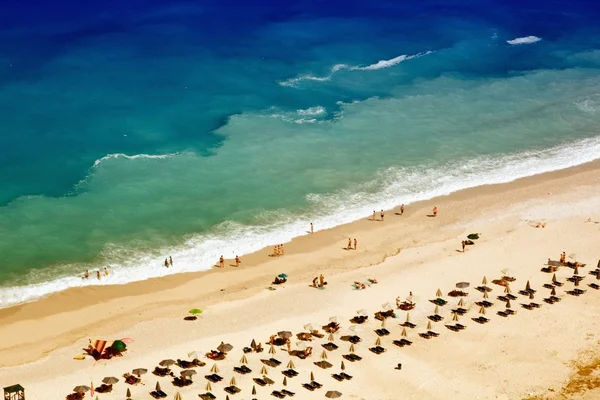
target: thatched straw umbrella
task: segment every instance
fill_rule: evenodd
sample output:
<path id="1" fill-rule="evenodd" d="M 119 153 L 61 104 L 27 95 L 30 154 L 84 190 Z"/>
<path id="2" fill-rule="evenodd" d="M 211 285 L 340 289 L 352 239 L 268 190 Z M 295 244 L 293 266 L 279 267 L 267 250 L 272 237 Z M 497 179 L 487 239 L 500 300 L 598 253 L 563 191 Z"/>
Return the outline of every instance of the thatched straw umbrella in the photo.
<path id="1" fill-rule="evenodd" d="M 236 384 L 236 380 L 235 377 L 232 377 L 230 381 L 230 385 L 233 386 L 237 385 Z"/>
<path id="2" fill-rule="evenodd" d="M 209 393 L 212 389 L 212 387 L 210 381 L 208 381 L 206 385 L 206 389 Z"/>
<path id="3" fill-rule="evenodd" d="M 376 346 L 380 346 L 381 345 L 381 341 L 380 337 L 377 337 L 375 344 Z"/>
<path id="4" fill-rule="evenodd" d="M 444 295 L 443 294 L 442 291 L 438 288 L 436 292 L 436 297 L 440 297 Z"/>
<path id="5" fill-rule="evenodd" d="M 295 369 L 295 366 L 292 360 L 290 360 L 287 365 L 287 368 L 290 369 Z"/>
<path id="6" fill-rule="evenodd" d="M 484 299 L 488 299 L 489 297 L 488 293 L 487 291 L 483 293 L 483 297 Z"/>
<path id="7" fill-rule="evenodd" d="M 270 354 L 275 354 L 276 352 L 275 346 L 271 344 L 270 346 L 269 353 Z"/>
<path id="8" fill-rule="evenodd" d="M 454 313 L 452 319 L 453 321 L 457 321 L 459 320 L 458 315 L 457 313 Z"/>
<path id="9" fill-rule="evenodd" d="M 512 307 L 511 306 L 510 300 L 507 300 L 506 305 L 506 306 L 507 309 Z"/>
<path id="10" fill-rule="evenodd" d="M 576 264 L 574 270 L 574 275 L 578 275 L 579 273 L 578 267 Z"/>
<path id="11" fill-rule="evenodd" d="M 460 307 L 461 307 L 465 304 L 464 303 L 462 296 L 459 300 L 458 305 Z"/>
<path id="12" fill-rule="evenodd" d="M 526 284 L 526 289 L 524 290 L 529 291 L 531 290 L 529 279 Z"/>
<path id="13" fill-rule="evenodd" d="M 434 309 L 434 314 L 438 314 L 439 312 L 439 307 L 437 304 Z M 462 301 L 462 298 L 461 299 Z"/>
<path id="14" fill-rule="evenodd" d="M 506 285 L 504 291 L 504 293 L 509 294 L 511 293 L 511 290 L 509 285 Z"/>
<path id="15" fill-rule="evenodd" d="M 215 364 L 212 366 L 210 371 L 213 373 L 219 373 L 219 370 L 217 364 Z"/>
<path id="16" fill-rule="evenodd" d="M 268 375 L 268 370 L 266 366 L 264 365 L 263 365 L 261 370 L 261 374 L 264 375 Z"/>
<path id="17" fill-rule="evenodd" d="M 311 382 L 315 380 L 315 377 L 313 372 L 311 370 L 310 377 Z"/>
<path id="18" fill-rule="evenodd" d="M 555 287 L 553 287 L 550 294 L 553 296 L 557 295 L 556 294 L 556 290 Z"/>
<path id="19" fill-rule="evenodd" d="M 350 353 L 354 353 L 355 351 L 355 349 L 354 344 L 351 344 L 349 349 Z"/>
<path id="20" fill-rule="evenodd" d="M 283 381 L 283 385 L 286 386 L 287 386 L 287 379 L 284 375 Z"/>
<path id="21" fill-rule="evenodd" d="M 405 329 L 404 327 L 401 333 L 402 336 L 406 337 L 407 335 L 406 327 Z"/>
<path id="22" fill-rule="evenodd" d="M 406 315 L 406 321 L 404 322 L 410 322 L 410 314 L 408 311 Z"/>
<path id="23" fill-rule="evenodd" d="M 327 353 L 324 349 L 323 351 L 320 358 L 323 360 L 327 359 L 328 358 Z"/>
<path id="24" fill-rule="evenodd" d="M 345 369 L 345 365 L 343 359 L 341 362 L 341 370 L 344 371 Z"/>
<path id="25" fill-rule="evenodd" d="M 431 330 L 432 329 L 431 325 L 431 321 L 428 321 L 427 328 L 427 330 Z"/>
<path id="26" fill-rule="evenodd" d="M 553 283 L 557 281 L 555 272 L 552 277 L 552 281 Z"/>
<path id="27" fill-rule="evenodd" d="M 241 359 L 240 362 L 243 364 L 248 364 L 248 361 L 246 355 L 244 354 Z"/>
<path id="28" fill-rule="evenodd" d="M 483 315 L 487 314 L 486 313 L 485 307 L 481 306 L 483 307 L 480 307 L 479 313 Z"/>
<path id="29" fill-rule="evenodd" d="M 252 391 L 252 395 L 256 395 L 257 393 L 255 385 L 253 385 Z"/>
<path id="30" fill-rule="evenodd" d="M 483 285 L 487 285 L 488 282 L 486 276 L 484 276 L 482 282 Z"/>
<path id="31" fill-rule="evenodd" d="M 330 333 L 328 336 L 328 340 L 329 342 L 333 342 L 335 339 L 333 333 Z"/>

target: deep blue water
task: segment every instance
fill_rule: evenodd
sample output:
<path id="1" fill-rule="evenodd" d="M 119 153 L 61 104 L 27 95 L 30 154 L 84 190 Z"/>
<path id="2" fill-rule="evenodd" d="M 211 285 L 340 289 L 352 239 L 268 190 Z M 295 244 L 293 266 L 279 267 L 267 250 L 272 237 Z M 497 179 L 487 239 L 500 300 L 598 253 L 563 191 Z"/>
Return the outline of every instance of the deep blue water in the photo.
<path id="1" fill-rule="evenodd" d="M 244 253 L 303 233 L 307 219 L 328 227 L 358 217 L 364 212 L 476 185 L 572 165 L 596 158 L 600 109 L 600 3 L 592 1 L 506 1 L 496 0 L 426 1 L 147 1 L 61 2 L 5 0 L 0 15 L 0 252 L 9 262 L 0 266 L 0 307 L 82 283 L 69 278 L 85 269 L 110 264 L 119 271 L 109 283 L 121 283 L 162 273 L 147 268 L 166 254 L 177 254 L 181 270 L 207 269 L 218 254 Z M 559 151 L 574 148 L 581 159 Z M 13 285 L 28 285 L 27 290 L 11 291 Z"/>

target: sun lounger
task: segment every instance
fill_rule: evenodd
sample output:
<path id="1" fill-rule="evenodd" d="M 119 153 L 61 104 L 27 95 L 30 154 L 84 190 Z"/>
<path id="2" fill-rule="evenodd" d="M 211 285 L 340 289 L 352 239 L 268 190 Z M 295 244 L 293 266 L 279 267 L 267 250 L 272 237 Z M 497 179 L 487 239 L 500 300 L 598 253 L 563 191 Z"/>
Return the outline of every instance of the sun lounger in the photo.
<path id="1" fill-rule="evenodd" d="M 455 323 L 455 327 L 459 330 L 463 330 L 466 329 L 466 326 L 463 325 L 459 323 L 457 323 L 456 325 Z"/>
<path id="2" fill-rule="evenodd" d="M 199 394 L 199 397 L 203 400 L 212 400 L 216 399 L 216 396 L 209 392 L 208 392 L 204 394 Z"/>
<path id="3" fill-rule="evenodd" d="M 516 300 L 517 298 L 518 297 L 512 294 L 507 294 L 506 297 L 511 300 Z"/>
<path id="4" fill-rule="evenodd" d="M 212 360 L 224 360 L 226 357 L 226 353 L 224 353 L 216 351 L 212 351 L 208 353 L 207 352 L 206 357 Z"/>
<path id="5" fill-rule="evenodd" d="M 546 303 L 551 305 L 555 303 L 554 298 L 553 300 L 550 296 L 549 298 L 544 298 L 543 301 L 546 302 Z"/>
<path id="6" fill-rule="evenodd" d="M 234 367 L 234 372 L 244 375 L 253 371 L 245 365 L 240 366 L 242 367 Z"/>
<path id="7" fill-rule="evenodd" d="M 125 382 L 131 385 L 135 385 L 139 383 L 141 381 L 139 378 L 132 375 L 128 373 L 127 373 L 122 376 L 125 378 Z"/>
<path id="8" fill-rule="evenodd" d="M 277 360 L 273 358 L 269 359 L 261 359 L 261 362 L 266 365 L 274 368 L 280 365 L 282 363 Z"/>
<path id="9" fill-rule="evenodd" d="M 332 367 L 333 365 L 327 361 L 323 360 L 316 362 L 313 363 L 316 365 L 320 367 L 320 368 L 327 369 Z"/>
<path id="10" fill-rule="evenodd" d="M 376 329 L 375 332 L 378 336 L 382 337 L 383 336 L 389 335 L 390 333 L 387 329 L 383 328 L 379 329 Z"/>
<path id="11" fill-rule="evenodd" d="M 187 361 L 178 359 L 176 365 L 183 369 L 189 369 L 197 367 L 197 365 L 192 361 Z"/>
<path id="12" fill-rule="evenodd" d="M 150 394 L 153 398 L 158 399 L 166 398 L 167 396 L 167 394 L 165 392 L 161 391 L 155 391 L 157 390 L 150 392 Z"/>
<path id="13" fill-rule="evenodd" d="M 108 393 L 112 392 L 113 386 L 111 385 L 103 384 L 100 386 L 95 388 L 94 390 L 99 393 Z"/>
<path id="14" fill-rule="evenodd" d="M 312 392 L 313 391 L 317 388 L 313 387 L 310 383 L 304 383 L 306 384 L 302 384 L 302 388 L 303 387 L 308 390 Z"/>
<path id="15" fill-rule="evenodd" d="M 419 336 L 425 339 L 429 339 L 432 337 L 427 333 L 419 333 Z"/>
<path id="16" fill-rule="evenodd" d="M 590 284 L 588 286 L 596 290 L 599 290 L 600 288 L 600 286 L 598 284 L 594 283 Z"/>
<path id="17" fill-rule="evenodd" d="M 281 392 L 282 393 L 288 396 L 292 397 L 296 394 L 293 392 L 289 391 L 286 389 L 282 389 Z"/>
<path id="18" fill-rule="evenodd" d="M 439 306 L 443 306 L 447 304 L 447 301 L 441 298 L 435 298 L 437 299 L 429 300 L 430 302 Z"/>
<path id="19" fill-rule="evenodd" d="M 550 284 L 546 283 L 548 284 L 544 284 L 543 287 L 547 289 L 553 289 L 554 287 L 554 285 Z"/>
<path id="20" fill-rule="evenodd" d="M 304 341 L 312 341 L 312 334 L 311 334 L 307 332 L 301 332 L 296 335 L 299 340 Z"/>
<path id="21" fill-rule="evenodd" d="M 399 310 L 408 311 L 414 309 L 416 305 L 415 303 L 405 301 L 398 305 Z"/>
<path id="22" fill-rule="evenodd" d="M 452 312 L 456 314 L 461 315 L 461 316 L 467 313 L 469 311 L 463 308 L 460 307 L 456 309 L 452 309 Z"/>
<path id="23" fill-rule="evenodd" d="M 445 318 L 437 314 L 435 314 L 427 317 L 427 318 L 431 320 L 431 321 L 438 322 L 444 319 Z"/>
<path id="24" fill-rule="evenodd" d="M 370 351 L 378 355 L 379 355 L 385 352 L 386 350 L 386 349 L 380 346 L 377 346 L 369 348 Z"/>
<path id="25" fill-rule="evenodd" d="M 211 382 L 214 383 L 220 382 L 224 378 L 220 376 L 214 373 L 210 375 L 206 375 L 205 378 Z"/>
<path id="26" fill-rule="evenodd" d="M 482 316 L 479 317 L 475 318 L 470 318 L 474 321 L 481 324 L 485 324 L 486 323 L 490 320 Z"/>
<path id="27" fill-rule="evenodd" d="M 289 370 L 282 371 L 282 374 L 287 377 L 290 378 L 296 377 L 298 374 L 298 372 L 292 369 L 287 369 Z"/>
<path id="28" fill-rule="evenodd" d="M 241 392 L 241 389 L 233 385 L 230 386 L 224 388 L 225 393 L 226 392 L 233 395 L 233 394 L 237 394 L 237 393 Z"/>
<path id="29" fill-rule="evenodd" d="M 272 385 L 276 383 L 271 379 L 269 377 L 263 376 L 262 380 L 263 379 L 268 385 Z"/>
<path id="30" fill-rule="evenodd" d="M 482 300 L 484 301 L 476 302 L 475 304 L 481 307 L 488 308 L 494 305 L 490 302 L 486 300 Z"/>
<path id="31" fill-rule="evenodd" d="M 193 382 L 191 379 L 187 378 L 186 379 L 179 377 L 175 377 L 172 382 L 174 386 L 181 387 L 183 387 L 191 385 Z"/>
<path id="32" fill-rule="evenodd" d="M 368 316 L 356 316 L 351 319 L 350 318 L 350 322 L 357 324 L 361 324 L 365 323 L 368 319 Z"/>
<path id="33" fill-rule="evenodd" d="M 341 375 L 337 374 L 332 374 L 332 377 L 336 380 L 340 382 L 345 380 L 344 379 Z"/>
<path id="34" fill-rule="evenodd" d="M 527 304 L 521 303 L 521 306 L 526 309 L 528 310 L 532 310 L 534 308 L 529 304 Z"/>
<path id="35" fill-rule="evenodd" d="M 453 290 L 448 293 L 448 296 L 453 297 L 463 297 L 468 296 L 468 293 L 463 291 L 457 290 Z"/>
<path id="36" fill-rule="evenodd" d="M 412 323 L 407 321 L 400 325 L 401 326 L 413 329 L 417 326 L 416 325 Z"/>
<path id="37" fill-rule="evenodd" d="M 383 321 L 384 319 L 391 318 L 395 318 L 396 316 L 394 312 L 394 310 L 388 310 L 386 311 L 380 311 L 376 313 L 375 314 L 375 318 L 380 321 Z"/>
<path id="38" fill-rule="evenodd" d="M 274 391 L 270 394 L 273 396 L 280 399 L 286 398 L 284 397 L 287 396 L 279 391 Z"/>
<path id="39" fill-rule="evenodd" d="M 85 393 L 72 393 L 68 395 L 67 394 L 66 399 L 69 400 L 80 400 L 84 399 Z"/>
<path id="40" fill-rule="evenodd" d="M 331 322 L 321 328 L 327 333 L 335 333 L 340 330 L 340 326 L 339 324 L 334 322 Z"/>
<path id="41" fill-rule="evenodd" d="M 499 315 L 503 317 L 507 317 L 510 315 L 504 311 L 499 311 L 498 310 L 497 315 Z"/>
<path id="42" fill-rule="evenodd" d="M 533 302 L 531 302 L 530 305 L 531 307 L 536 308 L 540 308 L 541 306 L 540 304 Z"/>
<path id="43" fill-rule="evenodd" d="M 324 336 L 325 335 L 316 330 L 315 330 L 311 332 L 311 335 L 317 338 L 323 338 Z"/>
<path id="44" fill-rule="evenodd" d="M 342 356 L 345 359 L 351 362 L 361 361 L 362 359 L 363 358 L 355 354 L 351 353 L 352 354 L 346 354 Z"/>
<path id="45" fill-rule="evenodd" d="M 355 335 L 350 336 L 348 335 L 344 336 L 343 335 L 340 339 L 343 341 L 347 341 L 351 343 L 356 344 L 362 341 L 362 340 L 359 336 Z"/>
<path id="46" fill-rule="evenodd" d="M 452 325 L 445 325 L 447 329 L 452 330 L 450 331 L 458 332 L 459 330 L 456 326 Z"/>
<path id="47" fill-rule="evenodd" d="M 314 388 L 319 389 L 323 387 L 323 385 L 313 380 L 313 381 L 309 383 L 314 387 Z"/>
<path id="48" fill-rule="evenodd" d="M 427 334 L 432 337 L 438 337 L 439 335 L 439 333 L 429 330 L 428 332 L 427 330 Z"/>
<path id="49" fill-rule="evenodd" d="M 157 366 L 152 372 L 154 375 L 162 377 L 169 375 L 173 376 L 173 374 L 169 368 L 162 368 Z"/>
<path id="50" fill-rule="evenodd" d="M 475 288 L 477 290 L 483 293 L 486 292 L 491 292 L 492 290 L 492 289 L 486 286 L 479 286 Z"/>
<path id="51" fill-rule="evenodd" d="M 322 344 L 322 347 L 329 351 L 333 351 L 339 348 L 338 347 L 335 343 L 330 342 L 328 343 Z"/>
<path id="52" fill-rule="evenodd" d="M 267 384 L 267 382 L 260 378 L 255 378 L 252 380 L 260 386 L 266 386 Z"/>

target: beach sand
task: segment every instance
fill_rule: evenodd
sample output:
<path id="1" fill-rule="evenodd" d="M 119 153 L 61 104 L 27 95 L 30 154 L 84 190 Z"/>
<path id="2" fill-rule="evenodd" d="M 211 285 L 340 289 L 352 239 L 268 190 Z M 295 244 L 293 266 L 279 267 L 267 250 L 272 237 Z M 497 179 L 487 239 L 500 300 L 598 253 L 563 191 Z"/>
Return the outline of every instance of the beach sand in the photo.
<path id="1" fill-rule="evenodd" d="M 253 338 L 263 343 L 280 330 L 301 331 L 304 324 L 325 325 L 333 315 L 339 318 L 342 335 L 351 334 L 349 321 L 360 308 L 369 311 L 369 321 L 356 332 L 364 339 L 355 349 L 364 360 L 356 363 L 345 362 L 346 372 L 354 377 L 351 381 L 336 382 L 330 374 L 340 372 L 341 355 L 348 353 L 349 343 L 334 339 L 340 348 L 327 355 L 334 367 L 324 371 L 312 363 L 319 360 L 325 340 L 313 341 L 313 358 L 306 360 L 293 359 L 300 376 L 288 380 L 287 389 L 296 393 L 295 399 L 323 398 L 326 390 L 338 390 L 348 399 L 507 399 L 598 398 L 600 394 L 600 322 L 600 292 L 586 286 L 596 279 L 589 274 L 600 258 L 600 224 L 583 222 L 589 218 L 600 222 L 600 163 L 595 162 L 567 170 L 538 175 L 506 184 L 480 187 L 408 206 L 403 217 L 387 211 L 385 222 L 371 221 L 369 215 L 360 221 L 300 237 L 285 245 L 285 257 L 269 257 L 272 248 L 244 257 L 239 268 L 232 267 L 229 259 L 224 269 L 170 276 L 121 286 L 73 288 L 32 303 L 0 310 L 0 385 L 20 384 L 26 388 L 27 399 L 63 399 L 75 385 L 99 385 L 104 376 L 121 376 L 135 368 L 153 369 L 163 358 L 187 359 L 187 352 L 214 350 L 222 340 L 235 346 L 226 361 L 217 362 L 224 380 L 211 390 L 220 400 L 225 398 L 224 388 L 234 374 L 242 393 L 230 398 L 272 398 L 270 391 L 283 388 L 281 371 L 290 358 L 280 347 L 275 355 L 284 365 L 269 372 L 276 385 L 258 389 L 258 396 L 251 396 L 252 378 L 259 376 L 261 358 L 270 358 L 269 353 L 247 355 L 252 373 L 243 377 L 232 370 Z M 376 341 L 374 330 L 381 326 L 372 316 L 383 304 L 413 292 L 417 306 L 410 315 L 417 328 L 407 332 L 414 344 L 400 349 L 391 343 L 400 337 L 406 314 L 398 310 L 398 318 L 385 323 L 391 334 L 380 340 L 387 352 L 377 356 L 368 350 Z M 579 272 L 586 277 L 579 288 L 588 289 L 580 298 L 564 294 L 574 286 L 565 279 L 574 272 L 563 266 L 556 275 L 565 285 L 556 293 L 563 301 L 550 306 L 542 301 L 550 292 L 542 287 L 552 276 L 539 271 L 549 257 L 557 260 L 561 251 L 588 265 Z M 505 307 L 496 297 L 503 294 L 503 288 L 490 282 L 508 268 L 516 280 L 511 286 L 515 295 L 529 279 L 542 308 L 529 311 L 518 305 L 531 300 L 522 296 L 512 304 L 517 314 L 506 319 L 495 314 Z M 122 358 L 98 361 L 73 359 L 91 339 L 116 339 L 126 337 L 135 339 Z M 167 379 L 148 374 L 141 377 L 145 385 L 129 386 L 120 381 L 111 394 L 100 394 L 99 399 L 122 399 L 128 386 L 135 398 L 149 398 L 157 379 L 171 398 L 176 390 Z M 468 313 L 459 321 L 468 327 L 457 334 L 445 328 L 458 299 L 445 296 L 460 281 L 469 281 Z M 450 304 L 439 308 L 444 321 L 432 325 L 441 336 L 427 340 L 419 337 L 435 307 L 430 301 L 439 287 Z M 491 321 L 483 326 L 474 322 L 482 295 L 474 289 L 485 275 L 492 290 L 489 300 L 494 303 L 486 315 Z M 205 376 L 214 362 L 203 358 L 208 365 L 199 369 L 193 385 L 179 390 L 185 400 L 205 391 Z M 471 232 L 481 233 L 481 238 L 463 254 L 459 243 Z M 311 371 L 324 387 L 312 393 L 302 388 Z M 289 274 L 289 282 L 272 291 L 266 289 L 277 273 Z M 326 290 L 310 288 L 310 280 L 322 272 L 328 282 Z M 203 308 L 203 316 L 193 323 L 182 320 L 189 308 Z M 353 290 L 353 281 L 366 282 L 369 277 L 380 281 L 364 290 Z M 344 250 L 349 238 L 358 238 L 358 250 Z M 437 218 L 428 217 L 434 204 L 440 209 Z M 544 229 L 533 227 L 540 220 L 548 224 Z M 397 363 L 403 363 L 400 371 L 394 369 Z"/>

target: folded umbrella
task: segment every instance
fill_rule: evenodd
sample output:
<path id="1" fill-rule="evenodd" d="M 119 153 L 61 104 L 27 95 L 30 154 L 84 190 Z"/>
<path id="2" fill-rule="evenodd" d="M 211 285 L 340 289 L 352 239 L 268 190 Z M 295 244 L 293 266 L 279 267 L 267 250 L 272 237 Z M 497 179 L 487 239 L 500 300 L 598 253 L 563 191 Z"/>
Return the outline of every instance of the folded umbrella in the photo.
<path id="1" fill-rule="evenodd" d="M 157 382 L 155 387 L 155 391 L 159 392 L 163 390 L 162 389 L 158 381 Z"/>
<path id="2" fill-rule="evenodd" d="M 76 386 L 73 390 L 74 392 L 79 393 L 84 393 L 90 390 L 90 388 L 89 386 L 81 385 L 80 386 Z"/>
<path id="3" fill-rule="evenodd" d="M 264 375 L 268 375 L 268 368 L 267 370 L 266 366 L 263 365 L 262 369 L 261 370 L 261 374 Z"/>
<path id="4" fill-rule="evenodd" d="M 182 400 L 182 397 L 180 393 L 178 391 L 175 395 L 174 400 Z"/>
<path id="5" fill-rule="evenodd" d="M 115 384 L 120 381 L 119 380 L 119 379 L 115 377 L 106 377 L 101 381 L 104 383 L 109 385 L 111 384 Z"/>
<path id="6" fill-rule="evenodd" d="M 338 391 L 327 391 L 325 395 L 326 398 L 338 398 L 342 396 L 342 393 Z"/>

